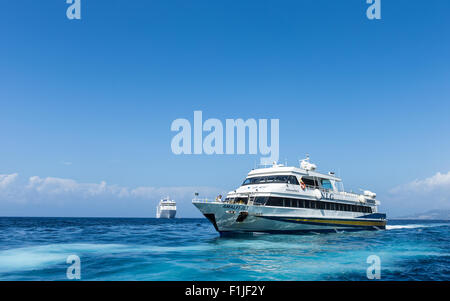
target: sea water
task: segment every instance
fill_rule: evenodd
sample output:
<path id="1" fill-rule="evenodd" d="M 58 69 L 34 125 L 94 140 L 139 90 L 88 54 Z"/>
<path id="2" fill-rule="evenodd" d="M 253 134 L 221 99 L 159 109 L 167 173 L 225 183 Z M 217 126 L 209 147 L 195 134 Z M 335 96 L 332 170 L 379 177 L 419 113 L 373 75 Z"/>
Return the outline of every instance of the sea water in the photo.
<path id="1" fill-rule="evenodd" d="M 450 221 L 389 220 L 387 230 L 299 235 L 282 235 L 264 234 L 249 236 L 221 237 L 206 219 L 185 219 L 179 218 L 170 220 L 156 219 L 108 218 L 49 218 L 1 217 L 0 222 L 0 280 L 67 280 L 66 272 L 70 265 L 66 263 L 68 256 L 75 255 L 80 258 L 80 270 L 81 280 L 367 280 L 367 270 L 371 264 L 366 261 L 369 256 L 376 255 L 380 260 L 380 280 L 450 280 Z"/>

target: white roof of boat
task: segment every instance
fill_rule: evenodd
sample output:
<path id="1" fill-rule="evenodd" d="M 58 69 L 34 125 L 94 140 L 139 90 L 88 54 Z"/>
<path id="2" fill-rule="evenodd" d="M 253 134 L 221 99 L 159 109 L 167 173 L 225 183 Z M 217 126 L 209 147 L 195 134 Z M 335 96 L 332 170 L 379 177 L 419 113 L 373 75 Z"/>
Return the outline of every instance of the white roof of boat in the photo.
<path id="1" fill-rule="evenodd" d="M 248 173 L 248 177 L 257 176 L 273 175 L 290 174 L 295 174 L 309 176 L 337 181 L 339 182 L 343 180 L 333 175 L 328 174 L 324 174 L 314 171 L 307 170 L 297 167 L 291 167 L 280 165 L 270 167 L 254 169 Z"/>
<path id="2" fill-rule="evenodd" d="M 175 203 L 175 201 L 170 199 L 171 198 L 166 197 L 168 198 L 161 199 L 161 201 L 159 202 L 164 203 Z"/>

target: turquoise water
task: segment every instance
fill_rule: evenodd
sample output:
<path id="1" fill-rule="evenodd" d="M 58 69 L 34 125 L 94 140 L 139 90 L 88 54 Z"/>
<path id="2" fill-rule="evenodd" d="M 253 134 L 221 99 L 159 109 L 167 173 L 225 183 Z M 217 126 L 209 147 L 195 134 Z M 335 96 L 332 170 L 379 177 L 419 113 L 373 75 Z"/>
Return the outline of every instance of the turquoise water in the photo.
<path id="1" fill-rule="evenodd" d="M 367 280 L 366 271 L 370 264 L 366 263 L 367 256 L 378 255 L 381 261 L 381 280 L 450 280 L 450 221 L 389 221 L 387 231 L 371 231 L 344 233 L 297 235 L 275 235 L 265 234 L 253 236 L 229 237 L 220 237 L 211 224 L 205 219 L 179 219 L 171 220 L 103 218 L 5 218 L 0 218 L 0 280 L 66 280 L 67 256 L 74 254 L 81 258 L 81 280 Z"/>

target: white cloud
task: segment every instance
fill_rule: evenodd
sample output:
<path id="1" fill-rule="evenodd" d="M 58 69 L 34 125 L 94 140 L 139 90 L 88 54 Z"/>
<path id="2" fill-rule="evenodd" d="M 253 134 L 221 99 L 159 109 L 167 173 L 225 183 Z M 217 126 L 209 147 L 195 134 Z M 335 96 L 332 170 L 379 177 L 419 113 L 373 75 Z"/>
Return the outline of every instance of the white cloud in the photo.
<path id="1" fill-rule="evenodd" d="M 9 186 L 13 183 L 14 183 L 19 174 L 15 173 L 13 174 L 7 174 L 1 175 L 0 173 L 0 190 L 3 189 L 7 188 Z"/>
<path id="2" fill-rule="evenodd" d="M 156 187 L 150 186 L 130 187 L 107 184 L 104 180 L 98 183 L 84 183 L 71 179 L 33 176 L 29 178 L 21 178 L 17 173 L 8 175 L 0 175 L 0 211 L 3 215 L 24 216 L 108 216 L 153 217 L 157 203 L 162 198 L 168 196 L 176 201 L 180 216 L 202 216 L 191 203 L 195 191 L 199 192 L 202 197 L 212 198 L 219 194 L 225 194 L 224 189 L 198 186 Z"/>
<path id="3" fill-rule="evenodd" d="M 189 187 L 185 186 L 179 187 L 159 187 L 143 186 L 135 188 L 124 187 L 115 185 L 109 185 L 104 181 L 97 183 L 80 183 L 74 180 L 70 179 L 57 178 L 53 177 L 41 178 L 37 176 L 29 177 L 29 181 L 26 189 L 30 192 L 35 192 L 41 195 L 62 197 L 71 195 L 84 198 L 106 197 L 111 198 L 111 197 L 123 199 L 149 199 L 160 198 L 167 195 L 173 198 L 178 197 L 192 197 L 194 193 L 198 190 L 202 191 L 203 193 L 217 195 L 217 189 L 209 187 Z"/>
<path id="4" fill-rule="evenodd" d="M 419 213 L 434 209 L 450 209 L 450 172 L 443 174 L 439 172 L 432 176 L 424 179 L 417 179 L 411 182 L 395 187 L 389 191 L 388 197 L 384 202 L 387 206 L 391 205 L 398 208 L 400 212 L 403 211 L 409 213 Z"/>
<path id="5" fill-rule="evenodd" d="M 442 191 L 450 191 L 450 172 L 446 173 L 447 174 L 442 174 L 439 172 L 433 176 L 422 180 L 417 179 L 407 184 L 396 187 L 391 190 L 392 193 L 413 192 L 415 193 L 432 192 L 437 190 Z"/>
<path id="6" fill-rule="evenodd" d="M 60 202 L 66 199 L 75 200 L 85 199 L 93 201 L 103 199 L 116 200 L 158 200 L 163 197 L 168 196 L 182 200 L 191 200 L 195 192 L 199 192 L 203 197 L 213 197 L 220 193 L 224 194 L 224 190 L 212 187 L 199 187 L 188 186 L 166 187 L 141 186 L 136 188 L 114 185 L 110 185 L 103 181 L 99 183 L 81 183 L 75 180 L 62 178 L 52 177 L 42 178 L 38 176 L 33 176 L 23 182 L 16 181 L 18 173 L 8 175 L 0 175 L 0 201 L 5 201 L 36 202 L 43 201 L 47 202 L 56 199 Z M 10 189 L 5 194 L 7 186 Z"/>
<path id="7" fill-rule="evenodd" d="M 29 181 L 26 187 L 29 191 L 34 191 L 40 194 L 51 195 L 58 195 L 58 196 L 75 194 L 80 197 L 91 197 L 96 196 L 105 195 L 109 193 L 113 195 L 116 191 L 115 186 L 109 186 L 103 181 L 98 184 L 94 183 L 78 183 L 77 181 L 70 179 L 57 178 L 53 177 L 41 178 L 37 176 L 29 177 Z"/>

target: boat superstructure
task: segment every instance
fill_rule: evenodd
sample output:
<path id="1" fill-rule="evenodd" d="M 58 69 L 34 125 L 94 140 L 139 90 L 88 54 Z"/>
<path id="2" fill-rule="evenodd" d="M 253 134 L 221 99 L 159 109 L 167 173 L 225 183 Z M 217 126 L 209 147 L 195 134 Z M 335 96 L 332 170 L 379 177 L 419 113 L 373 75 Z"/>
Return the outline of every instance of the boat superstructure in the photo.
<path id="1" fill-rule="evenodd" d="M 171 201 L 169 197 L 166 197 L 160 201 L 157 207 L 156 216 L 158 218 L 175 218 L 176 212 L 176 202 L 172 200 Z"/>
<path id="2" fill-rule="evenodd" d="M 239 188 L 228 193 L 225 199 L 212 201 L 194 199 L 193 203 L 210 221 L 219 233 L 234 232 L 258 232 L 281 233 L 339 231 L 346 230 L 372 230 L 385 229 L 386 223 L 386 215 L 378 212 L 379 201 L 375 199 L 377 194 L 367 190 L 360 194 L 344 191 L 342 181 L 333 173 L 324 174 L 316 171 L 316 165 L 310 163 L 309 157 L 300 162 L 300 167 L 290 167 L 275 163 L 271 166 L 252 170 Z"/>

